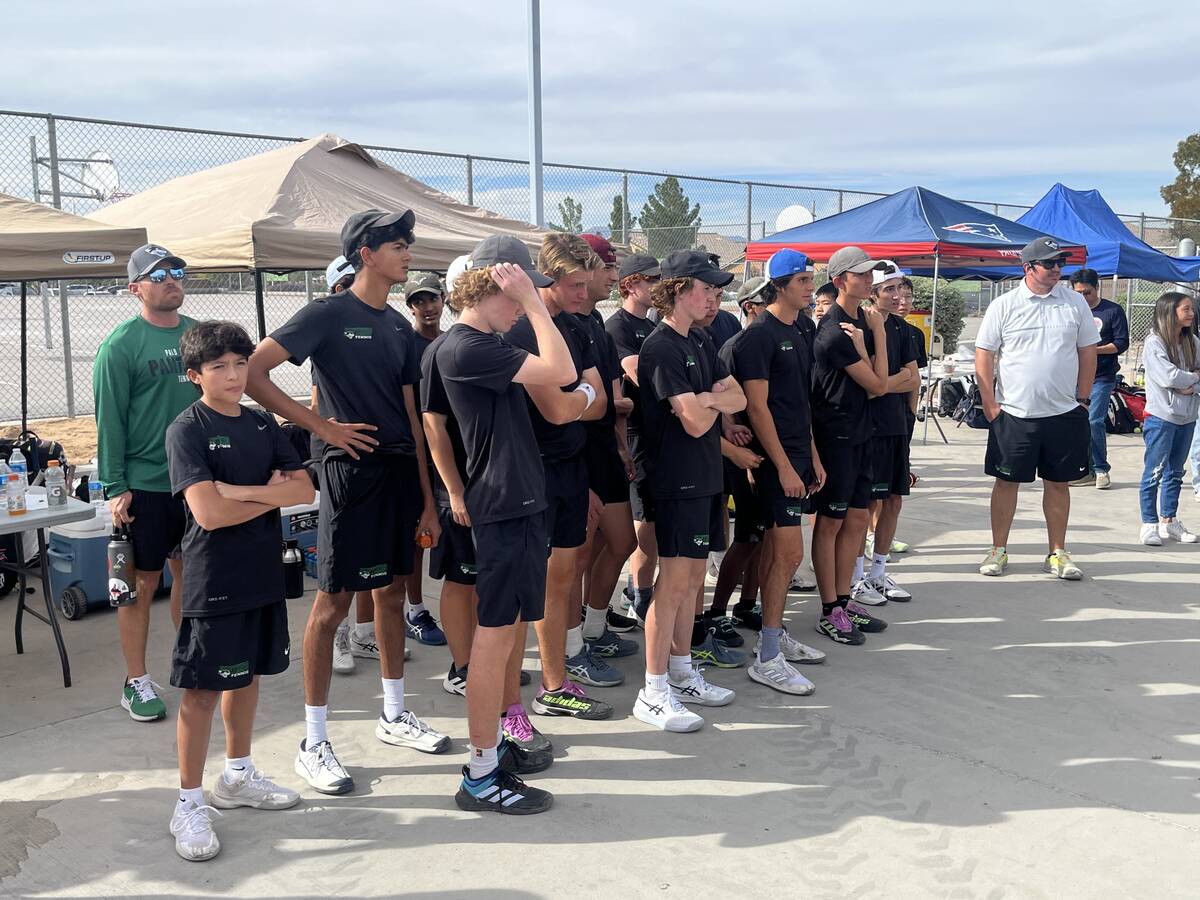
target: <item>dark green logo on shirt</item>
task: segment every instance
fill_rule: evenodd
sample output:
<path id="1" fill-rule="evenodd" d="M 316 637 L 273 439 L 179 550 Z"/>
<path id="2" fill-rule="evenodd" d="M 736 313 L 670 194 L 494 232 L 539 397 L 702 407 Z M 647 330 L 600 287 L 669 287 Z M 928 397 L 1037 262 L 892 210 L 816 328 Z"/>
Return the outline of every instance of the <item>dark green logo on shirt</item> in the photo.
<path id="1" fill-rule="evenodd" d="M 343 331 L 345 338 L 349 340 L 371 340 L 373 335 L 372 328 L 368 327 L 346 327 Z"/>
<path id="2" fill-rule="evenodd" d="M 793 343 L 789 340 L 785 340 L 780 343 L 779 348 L 782 351 L 790 351 L 794 349 Z"/>
<path id="3" fill-rule="evenodd" d="M 379 564 L 374 566 L 360 568 L 358 574 L 361 579 L 373 579 L 386 576 L 388 571 L 388 564 Z"/>
<path id="4" fill-rule="evenodd" d="M 697 360 L 691 355 L 686 356 L 686 366 L 691 367 L 697 365 Z"/>
<path id="5" fill-rule="evenodd" d="M 217 667 L 217 674 L 222 678 L 236 678 L 246 676 L 250 674 L 250 666 L 248 661 L 244 661 L 233 665 L 221 666 Z"/>
<path id="6" fill-rule="evenodd" d="M 231 442 L 229 436 L 217 435 L 210 436 L 208 445 L 210 450 L 225 449 L 231 449 Z"/>

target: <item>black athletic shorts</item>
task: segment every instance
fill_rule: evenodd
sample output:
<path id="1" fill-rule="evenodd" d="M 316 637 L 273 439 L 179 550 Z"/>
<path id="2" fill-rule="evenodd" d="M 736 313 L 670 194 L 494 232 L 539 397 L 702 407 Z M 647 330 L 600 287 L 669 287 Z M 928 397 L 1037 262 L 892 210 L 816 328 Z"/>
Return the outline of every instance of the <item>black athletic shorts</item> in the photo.
<path id="1" fill-rule="evenodd" d="M 1052 417 L 1022 419 L 1003 411 L 990 424 L 985 461 L 985 474 L 1002 480 L 1021 483 L 1033 482 L 1036 476 L 1052 482 L 1069 482 L 1085 476 L 1089 469 L 1090 429 L 1088 411 L 1081 406 L 1068 412 Z"/>
<path id="2" fill-rule="evenodd" d="M 486 627 L 499 627 L 513 624 L 519 618 L 526 622 L 540 621 L 544 615 L 547 556 L 545 551 L 547 540 L 545 513 L 480 525 L 472 526 L 478 572 L 476 583 L 478 625 Z"/>
<path id="3" fill-rule="evenodd" d="M 655 499 L 648 479 L 644 477 L 629 484 L 629 498 L 633 519 L 638 522 L 646 522 L 653 523 L 655 519 Z"/>
<path id="4" fill-rule="evenodd" d="M 813 510 L 818 514 L 830 518 L 844 519 L 849 508 L 864 509 L 869 508 L 871 497 L 871 476 L 867 442 L 852 444 L 848 441 L 832 440 L 827 443 L 818 442 L 817 449 L 826 473 L 825 486 L 812 497 Z"/>
<path id="5" fill-rule="evenodd" d="M 873 500 L 883 500 L 890 496 L 906 496 L 910 493 L 909 439 L 902 435 L 876 435 L 869 440 L 868 445 L 871 462 L 871 491 Z"/>
<path id="6" fill-rule="evenodd" d="M 461 585 L 475 585 L 478 571 L 476 563 L 474 544 L 471 529 L 455 522 L 449 507 L 439 506 L 438 513 L 441 535 L 437 545 L 430 550 L 429 565 L 429 574 L 431 578 L 444 580 Z"/>
<path id="7" fill-rule="evenodd" d="M 726 499 L 724 493 L 704 497 L 680 499 L 657 498 L 656 505 L 655 533 L 660 558 L 682 557 L 701 560 L 706 559 L 710 552 L 719 552 L 726 548 L 725 522 L 723 512 Z"/>
<path id="8" fill-rule="evenodd" d="M 135 571 L 160 572 L 168 558 L 179 558 L 180 546 L 186 525 L 186 519 L 183 499 L 168 492 L 160 492 L 131 489 L 132 497 L 128 512 L 135 519 L 128 527 L 133 553 Z"/>
<path id="9" fill-rule="evenodd" d="M 590 431 L 583 453 L 585 463 L 589 488 L 596 493 L 602 503 L 606 505 L 630 502 L 629 491 L 629 483 L 620 455 L 615 435 L 610 427 L 607 431 L 612 440 L 605 439 Z"/>
<path id="10" fill-rule="evenodd" d="M 814 511 L 810 497 L 790 497 L 785 494 L 780 482 L 778 471 L 769 458 L 765 458 L 753 474 L 764 521 L 766 528 L 800 526 L 803 516 Z M 806 493 L 817 480 L 810 458 L 797 456 L 789 459 L 804 483 Z"/>
<path id="11" fill-rule="evenodd" d="M 908 441 L 910 446 L 914 435 L 916 420 L 916 415 L 910 408 L 906 406 L 905 410 L 907 434 Z"/>
<path id="12" fill-rule="evenodd" d="M 415 533 L 423 506 L 416 457 L 396 455 L 373 455 L 356 461 L 346 457 L 325 458 L 321 467 L 318 542 L 318 587 L 327 592 L 368 590 L 390 586 L 395 577 L 413 574 Z"/>
<path id="13" fill-rule="evenodd" d="M 553 461 L 543 460 L 548 505 L 545 516 L 545 528 L 549 543 L 547 549 L 560 548 L 568 549 L 582 546 L 586 539 L 589 502 L 588 475 L 582 454 L 567 460 Z"/>
<path id="14" fill-rule="evenodd" d="M 248 686 L 255 675 L 273 675 L 285 671 L 289 665 L 290 642 L 286 601 L 280 600 L 245 612 L 206 617 L 183 617 L 174 646 L 170 684 L 178 688 L 216 691 L 235 690 Z"/>
<path id="15" fill-rule="evenodd" d="M 726 459 L 724 460 L 725 480 L 734 503 L 733 530 L 733 543 L 749 544 L 761 542 L 765 529 L 765 525 L 760 502 L 756 492 L 749 482 L 746 471 L 734 465 Z"/>

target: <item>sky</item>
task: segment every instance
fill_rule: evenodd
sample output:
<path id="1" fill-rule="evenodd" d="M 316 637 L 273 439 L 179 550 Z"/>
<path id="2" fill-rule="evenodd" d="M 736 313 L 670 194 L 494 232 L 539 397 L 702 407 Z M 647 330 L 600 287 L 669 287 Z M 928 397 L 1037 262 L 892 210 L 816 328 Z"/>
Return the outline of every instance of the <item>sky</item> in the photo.
<path id="1" fill-rule="evenodd" d="M 1099 188 L 1118 212 L 1165 214 L 1158 188 L 1175 178 L 1171 157 L 1177 143 L 1199 125 L 1200 71 L 1187 57 L 1200 43 L 1200 19 L 1178 2 L 882 2 L 659 2 L 542 0 L 544 160 L 888 192 L 918 183 L 963 200 L 1033 204 L 1056 180 L 1076 188 Z M 156 8 L 142 1 L 6 3 L 3 54 L 8 75 L 1 102 L 7 109 L 299 136 L 331 131 L 361 143 L 518 158 L 527 157 L 525 0 L 406 2 L 242 0 L 173 0 Z"/>

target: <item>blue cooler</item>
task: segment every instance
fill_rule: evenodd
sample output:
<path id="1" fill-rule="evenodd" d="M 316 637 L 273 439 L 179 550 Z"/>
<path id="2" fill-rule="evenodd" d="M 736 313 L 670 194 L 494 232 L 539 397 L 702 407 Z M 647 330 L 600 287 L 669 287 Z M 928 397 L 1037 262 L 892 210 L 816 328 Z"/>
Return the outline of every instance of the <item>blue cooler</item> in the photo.
<path id="1" fill-rule="evenodd" d="M 52 527 L 49 531 L 48 566 L 52 596 L 56 599 L 65 618 L 76 620 L 82 618 L 90 609 L 111 608 L 108 599 L 107 554 L 111 525 L 106 516 Z M 163 566 L 163 588 L 171 585 L 170 568 Z"/>
<path id="2" fill-rule="evenodd" d="M 311 504 L 296 505 L 281 509 L 282 537 L 284 541 L 296 540 L 301 551 L 317 547 L 319 492 Z"/>

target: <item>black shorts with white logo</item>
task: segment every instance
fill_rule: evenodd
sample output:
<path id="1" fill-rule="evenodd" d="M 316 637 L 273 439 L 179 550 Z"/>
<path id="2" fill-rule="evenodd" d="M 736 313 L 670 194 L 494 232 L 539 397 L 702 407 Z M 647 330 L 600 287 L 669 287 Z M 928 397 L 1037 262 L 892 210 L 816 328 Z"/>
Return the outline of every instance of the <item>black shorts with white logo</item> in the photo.
<path id="1" fill-rule="evenodd" d="M 814 511 L 810 497 L 790 497 L 785 494 L 781 485 L 778 471 L 770 459 L 764 459 L 754 474 L 755 484 L 766 528 L 800 526 L 803 516 Z M 789 459 L 805 486 L 806 494 L 815 480 L 815 474 L 810 458 L 797 456 Z"/>
<path id="2" fill-rule="evenodd" d="M 594 431 L 589 431 L 583 454 L 586 468 L 589 488 L 596 493 L 602 503 L 606 505 L 630 502 L 629 491 L 629 484 L 613 430 L 608 428 L 604 437 Z"/>
<path id="3" fill-rule="evenodd" d="M 515 623 L 519 618 L 526 622 L 540 621 L 544 615 L 547 557 L 546 550 L 547 538 L 545 514 L 539 513 L 531 516 L 472 526 L 478 572 L 476 582 L 478 625 L 485 627 L 501 627 Z"/>
<path id="4" fill-rule="evenodd" d="M 706 559 L 709 553 L 723 550 L 727 547 L 723 512 L 725 495 L 717 494 L 706 497 L 682 499 L 658 498 L 656 504 L 655 534 L 660 558 L 672 558 L 681 557 L 701 560 Z"/>
<path id="5" fill-rule="evenodd" d="M 1089 467 L 1090 428 L 1087 410 L 1081 406 L 1060 415 L 1040 418 L 1019 418 L 1002 410 L 990 424 L 985 461 L 985 474 L 1009 482 L 1028 483 L 1034 481 L 1036 476 L 1052 482 L 1070 482 L 1086 475 Z"/>
<path id="6" fill-rule="evenodd" d="M 833 439 L 826 442 L 818 441 L 817 448 L 826 476 L 824 487 L 812 497 L 813 510 L 816 514 L 831 518 L 844 519 L 849 508 L 864 509 L 869 508 L 871 497 L 871 474 L 866 442 L 852 444 L 848 441 Z"/>
<path id="7" fill-rule="evenodd" d="M 170 684 L 176 688 L 216 691 L 235 690 L 249 686 L 255 676 L 279 674 L 289 668 L 290 642 L 286 601 L 278 601 L 247 611 L 208 617 L 183 617 L 173 650 Z"/>
<path id="8" fill-rule="evenodd" d="M 179 558 L 180 545 L 187 524 L 183 499 L 170 493 L 133 489 L 128 513 L 135 520 L 128 525 L 128 531 L 133 550 L 134 568 L 139 571 L 160 572 L 168 558 Z"/>
<path id="9" fill-rule="evenodd" d="M 325 592 L 357 591 L 386 587 L 397 577 L 413 574 L 415 533 L 423 506 L 416 457 L 397 455 L 372 455 L 357 461 L 344 457 L 325 458 L 321 466 L 318 543 L 318 587 Z"/>
<path id="10" fill-rule="evenodd" d="M 547 509 L 546 514 L 546 531 L 549 541 L 548 548 L 574 548 L 582 545 L 586 540 L 589 497 L 588 475 L 582 454 L 570 459 L 557 461 L 543 460 L 546 488 Z"/>
<path id="11" fill-rule="evenodd" d="M 438 516 L 441 532 L 438 543 L 430 550 L 429 565 L 430 578 L 441 579 L 457 584 L 472 586 L 476 583 L 478 570 L 476 563 L 474 544 L 471 529 L 455 522 L 449 507 L 438 506 Z"/>
<path id="12" fill-rule="evenodd" d="M 871 461 L 871 488 L 872 500 L 883 500 L 890 496 L 906 496 L 910 493 L 909 464 L 909 442 L 906 436 L 877 435 L 871 438 L 868 444 Z"/>
<path id="13" fill-rule="evenodd" d="M 733 543 L 753 544 L 761 541 L 765 531 L 765 525 L 762 507 L 758 495 L 748 479 L 746 470 L 737 467 L 727 460 L 724 460 L 725 480 L 734 504 L 733 531 Z"/>

